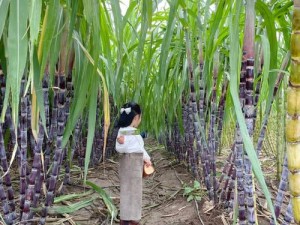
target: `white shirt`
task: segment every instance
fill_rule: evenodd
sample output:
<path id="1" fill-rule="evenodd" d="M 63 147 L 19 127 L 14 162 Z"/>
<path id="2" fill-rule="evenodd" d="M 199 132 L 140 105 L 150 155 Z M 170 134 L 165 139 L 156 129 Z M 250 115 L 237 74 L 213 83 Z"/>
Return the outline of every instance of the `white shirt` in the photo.
<path id="1" fill-rule="evenodd" d="M 122 132 L 126 132 L 131 131 L 133 132 L 137 130 L 136 128 L 128 126 L 129 127 L 121 128 L 119 129 L 118 136 L 116 137 L 123 136 L 124 136 L 124 144 L 121 144 L 116 141 L 116 151 L 120 153 L 143 153 L 143 160 L 150 160 L 150 157 L 146 151 L 144 147 L 144 141 L 140 134 L 136 135 L 129 134 L 131 135 L 122 134 Z"/>

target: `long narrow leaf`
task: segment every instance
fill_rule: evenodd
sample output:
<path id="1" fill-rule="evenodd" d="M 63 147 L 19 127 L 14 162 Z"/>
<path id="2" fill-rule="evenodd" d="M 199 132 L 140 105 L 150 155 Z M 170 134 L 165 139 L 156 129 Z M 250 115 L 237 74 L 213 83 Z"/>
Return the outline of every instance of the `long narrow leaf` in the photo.
<path id="1" fill-rule="evenodd" d="M 112 223 L 114 218 L 116 218 L 117 214 L 117 209 L 115 205 L 113 203 L 109 195 L 100 187 L 93 183 L 89 181 L 87 181 L 86 184 L 93 188 L 96 192 L 98 192 L 101 197 L 102 198 L 110 213 L 111 217 L 111 225 Z"/>
<path id="2" fill-rule="evenodd" d="M 97 100 L 98 88 L 97 79 L 99 77 L 94 77 L 94 78 L 90 80 L 92 81 L 91 86 L 89 100 L 89 107 L 88 124 L 88 128 L 87 145 L 85 153 L 84 175 L 84 183 L 86 182 L 87 174 L 90 160 L 92 149 L 95 132 L 96 118 Z"/>
<path id="3" fill-rule="evenodd" d="M 10 0 L 1 0 L 0 3 L 0 40 L 2 35 L 2 34 L 6 21 L 6 17 L 8 12 L 8 8 L 9 6 Z"/>
<path id="4" fill-rule="evenodd" d="M 27 30 L 28 6 L 26 1 L 12 1 L 10 5 L 10 12 L 9 21 L 7 50 L 8 60 L 8 68 L 7 85 L 10 86 L 11 95 L 12 117 L 13 123 L 16 125 L 18 121 L 19 104 L 21 84 L 21 80 L 23 76 L 26 62 L 27 60 L 27 46 L 28 48 L 27 39 Z M 10 94 L 6 91 L 6 95 Z"/>

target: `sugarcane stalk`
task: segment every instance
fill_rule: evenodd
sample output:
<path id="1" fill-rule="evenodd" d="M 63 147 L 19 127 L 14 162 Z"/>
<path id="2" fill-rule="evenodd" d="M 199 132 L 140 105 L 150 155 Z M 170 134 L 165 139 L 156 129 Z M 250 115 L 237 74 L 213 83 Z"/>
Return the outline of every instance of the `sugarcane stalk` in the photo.
<path id="1" fill-rule="evenodd" d="M 226 162 L 223 168 L 222 173 L 219 179 L 218 186 L 218 192 L 220 189 L 220 187 L 223 182 L 224 178 L 225 180 L 225 181 L 221 189 L 220 199 L 223 200 L 225 199 L 225 191 L 227 188 L 229 181 L 229 179 L 231 175 L 233 169 L 234 163 L 234 146 L 230 149 L 232 150 L 228 156 L 226 160 Z"/>
<path id="2" fill-rule="evenodd" d="M 253 91 L 254 69 L 254 60 L 248 59 L 246 63 L 247 64 L 246 71 L 246 80 L 245 113 L 245 118 L 249 135 L 253 138 L 254 126 L 255 123 L 254 118 L 254 100 Z M 255 224 L 257 220 L 257 218 L 255 208 L 255 202 L 253 179 L 252 166 L 249 158 L 247 154 L 244 155 L 245 173 L 245 184 L 246 202 L 248 214 L 248 223 L 251 224 Z"/>
<path id="3" fill-rule="evenodd" d="M 194 164 L 193 172 L 195 176 L 199 179 L 198 169 L 200 152 L 201 152 L 200 145 L 196 144 L 197 145 L 194 145 L 194 141 L 199 142 L 201 142 L 199 127 L 198 125 L 199 121 L 198 114 L 199 116 L 196 100 L 196 96 L 194 84 L 194 70 L 193 68 L 192 57 L 190 39 L 188 31 L 188 29 L 185 29 L 186 47 L 186 54 L 188 66 L 188 75 L 190 85 L 189 100 L 189 139 L 191 147 L 194 150 L 192 156 L 192 160 L 195 165 Z M 188 22 L 186 9 L 185 11 L 184 9 L 184 19 Z"/>
<path id="4" fill-rule="evenodd" d="M 48 135 L 50 135 L 50 115 L 49 96 L 49 77 L 48 70 L 46 70 L 45 75 L 43 79 L 42 85 L 43 91 L 44 104 L 46 121 L 46 127 Z M 44 160 L 45 158 L 44 167 L 43 169 L 46 177 L 46 172 L 48 171 L 50 163 L 51 145 L 51 137 L 49 136 L 46 138 L 44 138 Z"/>
<path id="5" fill-rule="evenodd" d="M 247 0 L 245 5 L 246 15 L 245 25 L 244 34 L 245 32 L 244 38 L 243 53 L 242 66 L 241 73 L 245 75 L 246 86 L 245 91 L 245 103 L 244 108 L 245 120 L 247 128 L 250 138 L 253 138 L 254 126 L 255 122 L 254 117 L 255 117 L 254 96 L 254 69 L 255 45 L 254 41 L 255 37 L 255 1 L 251 0 Z M 255 207 L 255 201 L 253 180 L 252 165 L 249 158 L 247 152 L 244 155 L 244 185 L 246 197 L 246 202 L 247 216 L 248 224 L 255 224 L 257 220 L 256 212 Z"/>
<path id="6" fill-rule="evenodd" d="M 49 135 L 50 140 L 51 140 L 54 144 L 57 136 L 57 126 L 58 108 L 58 92 L 59 86 L 58 82 L 59 82 L 58 76 L 55 76 L 54 81 L 54 86 L 53 99 L 51 115 L 51 123 Z"/>
<path id="7" fill-rule="evenodd" d="M 3 102 L 5 94 L 5 79 L 4 74 L 1 68 L 1 64 L 0 66 L 0 108 L 2 111 L 3 106 Z M 1 111 L 0 112 L 1 114 Z"/>
<path id="8" fill-rule="evenodd" d="M 287 157 L 285 156 L 283 164 L 282 172 L 278 190 L 275 201 L 274 205 L 274 209 L 276 218 L 278 218 L 279 217 L 281 212 L 283 199 L 286 194 L 286 193 L 288 186 L 288 174 L 289 172 L 287 164 Z M 275 225 L 275 222 L 272 216 L 270 220 L 270 225 Z"/>
<path id="9" fill-rule="evenodd" d="M 54 155 L 54 160 L 51 175 L 49 179 L 48 186 L 48 190 L 46 196 L 45 205 L 42 211 L 42 216 L 40 220 L 40 224 L 45 224 L 45 218 L 46 218 L 49 207 L 51 206 L 53 202 L 55 189 L 58 175 L 59 175 L 60 171 L 60 167 L 61 167 L 64 156 L 64 150 L 62 147 L 62 140 L 64 131 L 65 123 L 65 103 L 66 81 L 65 77 L 62 72 L 60 74 L 55 76 L 57 81 L 58 86 L 57 101 L 57 130 L 56 147 Z"/>
<path id="10" fill-rule="evenodd" d="M 65 115 L 65 119 L 67 122 L 70 113 L 70 109 L 71 99 L 73 96 L 73 92 L 72 75 L 72 71 L 74 63 L 75 55 L 74 49 L 73 51 L 72 49 L 70 56 L 68 68 L 68 74 L 66 80 L 66 90 Z M 66 184 L 70 183 L 70 165 L 71 165 L 69 157 L 67 155 L 67 159 L 65 163 L 65 171 L 64 184 Z M 69 147 L 66 147 L 64 151 L 66 152 L 66 149 Z"/>
<path id="11" fill-rule="evenodd" d="M 4 185 L 6 185 L 7 189 L 7 194 L 6 196 L 5 191 L 3 186 L 3 182 L 2 178 L 3 174 L 1 174 L 0 179 L 0 198 L 2 203 L 2 207 L 4 215 L 5 222 L 9 225 L 13 224 L 15 217 L 12 212 L 12 211 L 13 190 L 11 184 L 10 173 L 8 172 L 4 177 Z M 8 166 L 6 155 L 6 153 L 4 144 L 3 135 L 2 125 L 0 122 L 0 157 L 2 170 L 5 174 L 7 172 Z"/>
<path id="12" fill-rule="evenodd" d="M 44 135 L 44 130 L 41 121 L 39 121 L 39 129 L 38 138 L 35 146 L 34 153 L 32 168 L 32 169 L 29 176 L 27 189 L 26 190 L 25 200 L 24 205 L 21 221 L 27 221 L 33 218 L 33 212 L 30 210 L 32 205 L 35 209 L 37 206 L 37 202 L 39 198 L 40 192 L 40 188 L 38 187 L 40 178 L 40 174 L 42 165 L 41 161 L 41 153 Z"/>
<path id="13" fill-rule="evenodd" d="M 286 128 L 287 156 L 288 161 L 289 175 L 289 187 L 291 195 L 291 199 L 293 208 L 293 213 L 296 224 L 300 224 L 300 151 L 300 105 L 298 102 L 300 98 L 300 22 L 300 0 L 294 0 L 294 9 L 292 21 L 291 48 L 291 71 L 289 79 L 289 83 L 287 91 L 287 105 Z"/>
<path id="14" fill-rule="evenodd" d="M 280 72 L 277 78 L 274 88 L 273 93 L 273 97 L 271 101 L 270 107 L 267 108 L 265 112 L 265 115 L 263 119 L 259 135 L 258 139 L 257 144 L 256 150 L 258 155 L 260 154 L 263 144 L 263 142 L 265 135 L 267 127 L 269 117 L 271 110 L 271 106 L 274 100 L 277 95 L 277 93 L 284 77 L 284 73 L 282 72 Z M 290 57 L 290 52 L 287 52 L 286 56 L 285 57 L 282 62 L 281 66 L 281 70 L 285 70 L 287 67 L 289 63 Z"/>
<path id="15" fill-rule="evenodd" d="M 234 210 L 234 204 L 236 192 L 233 190 L 235 190 L 236 176 L 236 170 L 234 166 L 232 172 L 232 173 L 230 177 L 228 188 L 226 191 L 227 195 L 227 200 L 225 206 L 229 208 L 231 212 L 232 211 Z"/>
<path id="16" fill-rule="evenodd" d="M 294 217 L 293 216 L 293 209 L 292 200 L 290 201 L 289 202 L 287 209 L 285 213 L 284 220 L 282 225 L 290 225 L 292 222 Z"/>
<path id="17" fill-rule="evenodd" d="M 247 224 L 246 217 L 245 197 L 244 184 L 244 172 L 243 149 L 243 145 L 241 133 L 239 126 L 237 125 L 235 141 L 235 166 L 236 172 L 238 199 L 237 198 L 238 207 L 239 213 L 238 211 L 239 224 Z"/>
<path id="18" fill-rule="evenodd" d="M 277 99 L 276 106 L 277 110 L 277 124 L 278 126 L 276 130 L 276 136 L 277 134 L 276 143 L 276 153 L 277 151 L 276 158 L 276 162 L 277 170 L 276 172 L 277 180 L 280 180 L 280 176 L 282 172 L 282 168 L 284 157 L 284 153 L 286 152 L 285 145 L 284 129 L 285 125 L 284 122 L 285 122 L 284 118 L 285 119 L 284 111 L 285 111 L 284 107 L 285 107 L 283 102 L 285 98 L 285 91 L 283 87 L 282 87 L 280 92 L 277 94 L 279 95 Z"/>
<path id="19" fill-rule="evenodd" d="M 227 92 L 228 82 L 226 79 L 222 87 L 222 91 L 221 96 L 219 100 L 218 108 L 217 123 L 217 132 L 215 144 L 216 151 L 218 151 L 220 155 L 221 153 L 221 148 L 218 147 L 220 147 L 222 131 L 223 127 L 224 117 L 224 113 L 226 98 Z"/>
<path id="20" fill-rule="evenodd" d="M 28 130 L 27 123 L 27 115 L 28 103 L 28 99 L 27 95 L 22 97 L 21 96 L 21 101 L 20 114 L 21 112 L 20 119 L 20 156 L 21 160 L 20 173 L 20 215 L 21 218 L 24 207 L 25 198 L 27 183 L 26 174 L 27 176 L 27 165 L 28 167 L 27 160 L 27 128 Z"/>
<path id="21" fill-rule="evenodd" d="M 229 161 L 233 161 L 234 157 L 233 158 L 233 153 L 231 152 L 227 159 L 226 166 L 225 165 L 222 171 L 222 174 L 219 180 L 219 184 L 218 190 L 220 190 L 220 194 L 219 201 L 222 202 L 225 200 L 225 196 L 226 192 L 225 192 L 229 184 L 230 178 L 232 172 L 234 167 L 232 163 Z M 222 183 L 222 188 L 220 189 L 221 185 Z"/>
<path id="22" fill-rule="evenodd" d="M 10 172 L 8 170 L 8 164 L 6 154 L 3 137 L 2 124 L 0 124 L 0 146 L 0 156 L 2 169 L 5 175 L 4 178 L 4 182 L 7 188 L 7 196 L 8 202 L 10 209 L 10 217 L 14 220 L 15 220 L 17 216 L 16 215 L 15 208 L 14 193 L 13 188 L 11 182 Z"/>

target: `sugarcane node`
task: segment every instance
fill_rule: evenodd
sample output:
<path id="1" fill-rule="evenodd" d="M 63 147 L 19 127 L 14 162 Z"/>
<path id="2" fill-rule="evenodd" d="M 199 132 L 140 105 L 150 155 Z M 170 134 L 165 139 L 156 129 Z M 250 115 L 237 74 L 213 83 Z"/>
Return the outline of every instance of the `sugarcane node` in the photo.
<path id="1" fill-rule="evenodd" d="M 293 197 L 291 197 L 293 209 L 294 218 L 295 222 L 299 224 L 300 222 L 300 197 L 291 196 Z"/>
<path id="2" fill-rule="evenodd" d="M 286 140 L 289 142 L 296 142 L 300 141 L 300 122 L 299 115 L 294 116 L 292 115 L 287 115 L 286 122 Z"/>
<path id="3" fill-rule="evenodd" d="M 300 149 L 300 143 L 287 143 L 287 152 L 288 168 L 291 172 L 292 171 L 300 170 L 300 153 L 299 155 Z"/>

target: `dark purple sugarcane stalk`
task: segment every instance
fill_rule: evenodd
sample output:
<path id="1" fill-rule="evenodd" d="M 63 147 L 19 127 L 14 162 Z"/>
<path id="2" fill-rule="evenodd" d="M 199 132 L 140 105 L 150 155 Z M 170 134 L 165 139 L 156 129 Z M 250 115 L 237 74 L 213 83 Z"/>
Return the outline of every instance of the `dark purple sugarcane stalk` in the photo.
<path id="1" fill-rule="evenodd" d="M 68 74 L 66 80 L 66 93 L 65 112 L 65 121 L 67 121 L 70 113 L 70 108 L 71 100 L 73 96 L 73 92 L 72 75 L 72 71 L 74 63 L 75 55 L 75 53 L 73 49 L 70 54 L 70 56 L 68 68 Z M 70 167 L 71 163 L 70 162 L 70 158 L 69 160 L 67 156 L 67 159 L 65 163 L 65 171 L 64 184 L 66 184 L 70 183 Z M 69 147 L 66 147 L 64 151 L 66 152 L 66 149 Z M 65 155 L 67 155 L 66 153 Z"/>
<path id="2" fill-rule="evenodd" d="M 58 74 L 60 75 L 56 75 L 55 78 L 57 82 L 59 89 L 57 95 L 57 129 L 56 148 L 54 154 L 54 158 L 52 170 L 50 178 L 48 180 L 48 186 L 45 203 L 45 206 L 42 211 L 42 215 L 40 220 L 40 224 L 45 224 L 45 220 L 48 212 L 48 208 L 52 205 L 54 198 L 54 194 L 58 175 L 59 175 L 60 171 L 60 167 L 61 167 L 64 156 L 64 150 L 62 147 L 62 140 L 64 131 L 65 123 L 65 99 L 66 85 L 66 81 L 65 77 L 62 72 Z"/>
<path id="3" fill-rule="evenodd" d="M 58 76 L 55 76 L 54 79 L 53 96 L 53 101 L 51 115 L 51 122 L 49 136 L 50 140 L 54 143 L 55 143 L 57 135 L 57 131 L 58 109 L 58 98 L 59 84 L 59 80 Z"/>
<path id="4" fill-rule="evenodd" d="M 205 110 L 206 112 L 205 91 L 205 87 L 203 75 L 203 67 L 204 63 L 203 56 L 203 50 L 202 41 L 200 37 L 199 42 L 199 68 L 200 72 L 199 83 L 199 118 L 200 124 L 199 122 L 200 138 L 201 142 L 197 142 L 198 147 L 201 147 L 201 156 L 200 156 L 203 169 L 205 184 L 209 194 L 209 199 L 213 199 L 212 183 L 210 174 L 211 172 L 209 158 L 210 160 L 210 153 L 207 142 L 206 133 Z"/>
<path id="5" fill-rule="evenodd" d="M 174 128 L 174 132 L 175 152 L 177 157 L 179 161 L 182 161 L 183 159 L 182 142 L 182 139 L 179 128 L 178 122 L 175 122 Z"/>
<path id="6" fill-rule="evenodd" d="M 59 83 L 58 102 L 58 117 L 57 124 L 58 130 L 57 135 L 59 135 L 62 141 L 62 139 L 66 122 L 65 104 L 66 102 L 66 76 L 63 74 L 61 73 L 60 72 L 58 77 L 59 79 Z M 59 168 L 62 164 L 62 163 L 66 156 L 66 147 L 63 148 L 62 157 L 60 157 L 60 161 Z M 58 145 L 58 140 L 57 143 Z"/>
<path id="7" fill-rule="evenodd" d="M 45 75 L 42 82 L 43 93 L 44 103 L 45 112 L 46 122 L 46 128 L 48 135 L 51 135 L 50 134 L 50 115 L 49 96 L 49 75 L 47 70 L 46 69 Z M 44 139 L 44 145 L 43 143 L 44 152 L 44 160 L 45 158 L 44 165 L 44 169 L 43 167 L 45 177 L 49 168 L 50 163 L 51 145 L 51 137 L 49 136 Z"/>
<path id="8" fill-rule="evenodd" d="M 10 174 L 8 170 L 8 165 L 4 143 L 3 135 L 2 124 L 0 124 L 0 156 L 2 171 L 3 169 L 4 174 L 6 174 L 4 177 L 4 181 L 3 181 L 6 186 L 7 192 L 7 198 L 10 209 L 10 213 L 9 217 L 11 217 L 14 221 L 16 218 L 15 205 L 14 196 L 14 192 L 12 187 Z"/>
<path id="9" fill-rule="evenodd" d="M 239 125 L 237 123 L 236 127 L 235 142 L 235 165 L 237 184 L 237 199 L 238 207 L 239 213 L 238 211 L 239 225 L 243 225 L 247 224 L 246 213 L 245 199 L 244 180 L 244 153 L 243 142 L 241 133 Z M 240 90 L 239 96 L 240 100 L 241 108 L 244 109 L 245 99 L 246 80 L 245 79 L 245 70 L 241 70 L 240 81 L 240 86 L 239 84 Z"/>
<path id="10" fill-rule="evenodd" d="M 281 177 L 277 194 L 274 205 L 274 209 L 276 218 L 277 218 L 280 216 L 283 200 L 284 197 L 288 188 L 288 174 L 289 172 L 287 162 L 287 156 L 285 156 L 283 164 L 283 167 Z M 275 225 L 275 222 L 272 216 L 270 219 L 270 225 Z"/>
<path id="11" fill-rule="evenodd" d="M 37 182 L 40 178 L 40 173 L 42 165 L 41 154 L 42 147 L 44 135 L 44 130 L 41 122 L 39 120 L 39 129 L 38 138 L 35 146 L 34 153 L 32 168 L 32 169 L 29 176 L 27 189 L 26 190 L 24 206 L 22 215 L 21 220 L 22 221 L 27 221 L 33 218 L 33 214 L 31 210 L 31 205 L 35 208 L 37 207 L 37 203 L 39 196 L 40 190 L 38 190 L 37 186 Z"/>
<path id="12" fill-rule="evenodd" d="M 77 121 L 74 131 L 74 133 L 72 137 L 71 149 L 71 153 L 70 160 L 72 163 L 75 154 L 78 150 L 79 149 L 79 145 L 81 125 L 81 119 L 80 117 Z"/>
<path id="13" fill-rule="evenodd" d="M 218 190 L 219 190 L 222 183 L 225 177 L 225 184 L 222 186 L 221 191 L 222 193 L 227 187 L 229 178 L 231 174 L 232 169 L 234 164 L 234 144 L 231 148 L 231 151 L 227 158 L 220 177 L 218 183 Z"/>
<path id="14" fill-rule="evenodd" d="M 191 158 L 190 160 L 192 164 L 192 171 L 194 176 L 198 179 L 199 179 L 199 172 L 198 168 L 199 164 L 199 153 L 198 146 L 196 145 L 194 145 L 195 137 L 195 125 L 194 127 L 195 122 L 194 118 L 195 114 L 197 117 L 198 113 L 198 111 L 194 112 L 194 110 L 197 110 L 196 100 L 195 93 L 191 93 L 190 95 L 192 95 L 189 97 L 193 99 L 191 100 L 190 98 L 189 105 L 189 129 L 189 140 L 192 151 L 190 156 Z"/>
<path id="15" fill-rule="evenodd" d="M 4 217 L 5 222 L 9 225 L 13 224 L 14 221 L 16 217 L 15 217 L 12 206 L 12 201 L 14 196 L 13 194 L 13 190 L 11 184 L 10 176 L 9 171 L 4 177 L 4 184 L 2 178 L 3 174 L 1 174 L 0 179 L 0 197 L 2 204 L 2 206 Z M 6 173 L 8 168 L 8 164 L 7 161 L 5 148 L 4 144 L 3 135 L 2 125 L 0 122 L 0 154 L 1 166 L 4 173 Z M 3 185 L 6 185 L 7 189 L 7 194 L 6 196 L 5 191 Z"/>
<path id="16" fill-rule="evenodd" d="M 261 54 L 260 59 L 260 63 L 258 63 L 259 67 L 258 65 L 257 79 L 258 79 L 256 84 L 255 93 L 254 103 L 255 109 L 255 120 L 256 122 L 257 114 L 257 107 L 258 109 L 257 105 L 259 101 L 260 92 L 261 88 L 261 84 L 262 78 L 261 79 L 262 70 L 264 62 L 263 54 Z"/>
<path id="17" fill-rule="evenodd" d="M 39 200 L 42 188 L 43 183 L 44 183 L 47 176 L 47 171 L 49 166 L 51 149 L 51 143 L 49 139 L 45 138 L 44 131 L 43 133 L 39 132 L 39 134 L 37 142 L 35 148 L 35 154 L 41 154 L 41 151 L 44 146 L 45 150 L 45 154 L 45 159 L 44 164 L 37 168 L 37 172 L 35 186 L 35 196 L 33 199 L 33 207 L 36 208 Z M 48 135 L 50 131 L 50 124 L 49 97 L 49 84 L 48 86 L 49 80 L 49 73 L 47 68 L 46 67 L 45 75 L 42 82 L 43 94 L 46 122 L 46 128 Z M 44 129 L 41 123 L 39 123 L 39 129 Z"/>
<path id="18" fill-rule="evenodd" d="M 3 72 L 1 68 L 1 64 L 0 67 L 0 110 L 1 108 L 0 114 L 3 108 L 3 104 L 5 93 L 5 78 Z"/>
<path id="19" fill-rule="evenodd" d="M 187 105 L 185 107 L 186 124 L 185 134 L 184 132 L 186 142 L 187 150 L 187 162 L 189 166 L 192 173 L 195 174 L 195 170 L 196 170 L 195 166 L 194 157 L 193 138 L 193 128 L 192 130 L 193 122 L 191 125 L 190 111 L 190 107 L 188 102 Z"/>
<path id="20" fill-rule="evenodd" d="M 221 148 L 219 149 L 220 144 L 221 140 L 222 131 L 223 127 L 224 115 L 225 104 L 227 92 L 228 82 L 226 79 L 222 87 L 222 91 L 221 96 L 219 102 L 218 112 L 217 119 L 217 132 L 215 144 L 216 151 L 220 151 L 218 152 L 221 153 Z"/>
<path id="21" fill-rule="evenodd" d="M 73 95 L 73 92 L 72 87 L 73 89 L 72 80 L 72 73 L 71 69 L 73 68 L 70 68 L 68 75 L 66 79 L 66 94 L 65 111 L 65 120 L 66 122 L 68 118 L 70 113 L 70 107 L 71 99 Z M 64 150 L 65 152 L 66 161 L 65 162 L 65 171 L 64 184 L 68 184 L 71 182 L 70 169 L 70 160 L 67 156 L 67 152 L 68 146 L 66 146 Z"/>
<path id="22" fill-rule="evenodd" d="M 99 127 L 96 131 L 96 135 L 94 139 L 94 151 L 93 151 L 95 155 L 95 162 L 94 162 L 96 165 L 100 163 L 102 158 L 103 140 L 101 136 L 102 134 L 102 129 Z M 113 145 L 114 147 L 114 144 Z"/>
<path id="23" fill-rule="evenodd" d="M 241 133 L 239 126 L 237 128 L 235 140 L 236 140 L 235 147 L 235 166 L 236 172 L 238 199 L 237 198 L 238 207 L 239 213 L 238 211 L 239 224 L 247 224 L 246 217 L 245 195 L 244 186 L 244 173 L 243 148 L 243 144 L 242 140 Z"/>
<path id="24" fill-rule="evenodd" d="M 213 180 L 214 203 L 217 204 L 218 200 L 217 191 L 219 186 L 218 181 L 216 177 L 216 154 L 218 149 L 217 148 L 217 139 L 216 124 L 217 120 L 218 110 L 216 103 L 217 99 L 217 79 L 219 72 L 219 58 L 218 60 L 219 55 L 215 52 L 214 61 L 213 72 L 212 87 L 212 91 L 210 101 L 210 124 L 208 134 L 208 140 L 210 156 L 211 156 L 210 160 L 210 164 Z"/>
<path id="25" fill-rule="evenodd" d="M 9 225 L 13 224 L 13 220 L 12 216 L 9 211 L 9 205 L 6 197 L 5 190 L 4 190 L 2 178 L 0 178 L 0 197 L 2 208 L 2 212 L 4 216 L 4 218 L 3 218 L 6 224 Z"/>
<path id="26" fill-rule="evenodd" d="M 271 106 L 273 103 L 279 89 L 281 83 L 284 77 L 284 73 L 282 72 L 280 72 L 277 79 L 275 84 L 273 93 L 273 97 L 271 101 L 270 107 L 267 108 L 263 119 L 262 123 L 258 140 L 256 150 L 257 150 L 257 154 L 259 155 L 261 151 L 263 145 L 263 141 L 265 136 L 267 126 L 269 117 L 271 110 Z M 288 52 L 283 60 L 282 64 L 281 65 L 281 70 L 285 70 L 287 67 L 289 63 L 290 57 L 290 52 Z"/>
<path id="27" fill-rule="evenodd" d="M 196 96 L 194 84 L 194 72 L 193 68 L 192 57 L 189 34 L 187 29 L 185 30 L 186 46 L 186 52 L 188 67 L 189 81 L 190 85 L 189 100 L 189 139 L 190 145 L 193 151 L 190 156 L 191 160 L 194 165 L 192 168 L 193 173 L 198 179 L 199 177 L 198 171 L 200 151 L 199 145 L 194 145 L 194 141 L 200 142 L 200 135 L 199 126 L 196 124 L 200 122 L 199 121 L 198 114 L 199 116 L 196 100 Z M 187 22 L 187 13 L 185 9 L 184 12 L 184 17 Z"/>
<path id="28" fill-rule="evenodd" d="M 186 108 L 185 104 L 182 104 L 182 113 L 183 129 L 183 145 L 184 149 L 183 150 L 183 161 L 186 162 L 187 162 L 187 157 L 188 147 L 187 145 L 188 141 L 187 134 L 185 133 L 187 129 L 187 115 Z"/>
<path id="29" fill-rule="evenodd" d="M 29 98 L 29 93 L 27 94 L 28 98 L 27 113 L 27 124 L 29 124 L 27 134 L 27 139 L 28 137 L 27 143 L 28 143 L 27 145 L 28 149 L 32 155 L 34 155 L 33 151 L 34 151 L 35 144 L 35 140 L 34 137 L 32 133 L 31 124 L 31 116 L 32 118 L 31 111 L 31 107 L 32 105 L 30 96 Z M 27 172 L 29 172 L 28 170 Z"/>
<path id="30" fill-rule="evenodd" d="M 290 225 L 294 218 L 293 215 L 293 209 L 291 200 L 290 200 L 285 214 L 283 223 L 281 224 L 284 225 Z"/>
<path id="31" fill-rule="evenodd" d="M 230 178 L 229 182 L 228 187 L 226 190 L 226 200 L 227 198 L 225 206 L 231 209 L 230 211 L 233 211 L 234 201 L 235 195 L 234 197 L 235 190 L 234 192 L 235 187 L 235 183 L 237 178 L 236 177 L 236 170 L 234 166 L 230 177 Z"/>
<path id="32" fill-rule="evenodd" d="M 245 105 L 245 110 L 244 108 L 245 115 L 245 119 L 248 131 L 250 137 L 253 137 L 254 127 L 255 122 L 254 117 L 254 96 L 253 92 L 254 70 L 254 60 L 250 59 L 249 58 L 246 62 L 246 82 Z M 255 224 L 256 220 L 255 204 L 254 195 L 253 176 L 252 169 L 252 165 L 249 158 L 247 154 L 245 153 L 244 157 L 245 173 L 245 184 L 246 202 L 248 214 L 248 223 L 251 224 Z"/>
<path id="33" fill-rule="evenodd" d="M 255 121 L 254 120 L 255 115 L 254 98 L 254 69 L 255 47 L 255 2 L 251 0 L 246 0 L 245 8 L 246 14 L 244 33 L 243 54 L 242 63 L 241 74 L 245 75 L 246 86 L 245 91 L 245 101 L 244 110 L 245 120 L 247 128 L 250 138 L 254 137 L 253 136 L 254 128 Z M 255 203 L 253 179 L 252 169 L 252 165 L 248 156 L 245 151 L 244 158 L 244 186 L 247 214 L 248 224 L 256 224 L 257 218 L 255 208 Z"/>
<path id="34" fill-rule="evenodd" d="M 83 167 L 84 165 L 85 150 L 87 145 L 87 137 L 82 135 L 81 133 L 81 140 L 78 151 L 78 163 L 80 167 Z"/>
<path id="35" fill-rule="evenodd" d="M 21 159 L 20 173 L 20 217 L 22 217 L 22 213 L 24 208 L 25 197 L 27 184 L 27 178 L 26 180 L 27 172 L 27 165 L 28 167 L 27 160 L 27 134 L 28 130 L 27 121 L 28 98 L 27 94 L 26 96 L 21 96 L 20 117 L 20 161 Z"/>
<path id="36" fill-rule="evenodd" d="M 226 164 L 223 169 L 222 174 L 219 180 L 219 184 L 220 184 L 222 184 L 223 180 L 225 181 L 220 189 L 220 187 L 221 185 L 219 185 L 218 189 L 218 190 L 222 191 L 220 193 L 220 198 L 221 202 L 224 202 L 226 198 L 226 191 L 230 182 L 230 180 L 234 167 L 234 159 L 235 153 L 233 150 L 228 157 L 227 160 Z"/>

